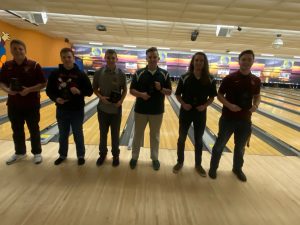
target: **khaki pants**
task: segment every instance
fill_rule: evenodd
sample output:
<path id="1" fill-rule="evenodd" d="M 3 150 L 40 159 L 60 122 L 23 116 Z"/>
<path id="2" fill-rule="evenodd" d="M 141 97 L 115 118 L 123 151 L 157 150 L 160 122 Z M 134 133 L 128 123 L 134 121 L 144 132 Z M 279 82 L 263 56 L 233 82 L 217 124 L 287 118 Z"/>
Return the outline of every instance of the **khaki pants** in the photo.
<path id="1" fill-rule="evenodd" d="M 147 124 L 149 121 L 150 135 L 150 139 L 151 159 L 154 160 L 158 160 L 158 154 L 160 135 L 160 130 L 162 122 L 163 116 L 163 114 L 154 115 L 146 114 L 135 113 L 135 127 L 132 149 L 132 159 L 138 159 L 141 145 L 142 141 L 143 142 L 142 138 L 144 137 L 144 132 Z"/>

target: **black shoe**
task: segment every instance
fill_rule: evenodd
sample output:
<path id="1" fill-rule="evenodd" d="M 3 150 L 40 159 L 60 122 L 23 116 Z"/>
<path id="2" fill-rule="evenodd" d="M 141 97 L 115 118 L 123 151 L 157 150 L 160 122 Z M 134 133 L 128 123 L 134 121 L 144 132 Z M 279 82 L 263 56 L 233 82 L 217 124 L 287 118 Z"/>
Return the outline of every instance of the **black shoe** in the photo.
<path id="1" fill-rule="evenodd" d="M 214 170 L 210 169 L 208 173 L 209 177 L 212 179 L 216 179 L 217 178 L 217 174 L 216 170 Z"/>
<path id="2" fill-rule="evenodd" d="M 182 168 L 183 167 L 183 163 L 177 163 L 173 168 L 173 173 L 177 174 Z"/>
<path id="3" fill-rule="evenodd" d="M 83 158 L 78 158 L 78 165 L 81 166 L 79 165 L 84 165 L 85 163 L 85 159 Z"/>
<path id="4" fill-rule="evenodd" d="M 131 169 L 135 169 L 135 168 L 137 164 L 137 160 L 133 159 L 131 159 L 129 164 Z"/>
<path id="5" fill-rule="evenodd" d="M 120 162 L 119 161 L 119 157 L 113 157 L 112 166 L 115 167 L 119 166 Z"/>
<path id="6" fill-rule="evenodd" d="M 153 160 L 152 163 L 153 169 L 157 171 L 158 170 L 160 169 L 160 164 L 159 160 Z"/>
<path id="7" fill-rule="evenodd" d="M 240 181 L 244 182 L 248 181 L 247 180 L 246 176 L 241 169 L 239 170 L 232 169 L 232 171 L 237 177 Z"/>
<path id="8" fill-rule="evenodd" d="M 97 161 L 96 164 L 97 166 L 101 166 L 104 162 L 106 158 L 106 155 L 100 155 L 100 156 Z"/>
<path id="9" fill-rule="evenodd" d="M 196 171 L 198 172 L 201 177 L 206 177 L 206 175 L 207 177 L 206 172 L 201 165 L 196 165 L 198 166 L 195 166 Z"/>
<path id="10" fill-rule="evenodd" d="M 60 157 L 56 160 L 55 160 L 54 164 L 57 165 L 61 164 L 65 159 L 66 158 L 62 158 Z"/>

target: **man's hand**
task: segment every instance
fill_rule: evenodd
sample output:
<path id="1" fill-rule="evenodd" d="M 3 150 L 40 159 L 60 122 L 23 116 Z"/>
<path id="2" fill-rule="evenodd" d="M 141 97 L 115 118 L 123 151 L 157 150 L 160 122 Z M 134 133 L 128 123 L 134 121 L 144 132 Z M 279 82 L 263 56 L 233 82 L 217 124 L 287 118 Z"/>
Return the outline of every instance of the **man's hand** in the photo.
<path id="1" fill-rule="evenodd" d="M 100 96 L 100 101 L 104 103 L 105 104 L 111 104 L 111 102 L 107 100 L 110 98 L 105 96 Z"/>
<path id="2" fill-rule="evenodd" d="M 57 103 L 62 105 L 66 102 L 69 101 L 62 98 L 58 97 L 56 100 Z"/>
<path id="3" fill-rule="evenodd" d="M 147 94 L 149 93 L 145 92 L 142 92 L 140 97 L 144 100 L 147 101 L 151 96 Z"/>
<path id="4" fill-rule="evenodd" d="M 228 108 L 229 108 L 230 111 L 237 112 L 242 110 L 239 106 L 234 104 L 230 104 Z"/>
<path id="5" fill-rule="evenodd" d="M 252 107 L 248 110 L 253 113 L 254 112 L 258 109 L 258 106 L 256 105 L 252 105 Z"/>
<path id="6" fill-rule="evenodd" d="M 114 103 L 114 106 L 118 108 L 121 107 L 122 103 L 122 101 L 120 100 L 116 103 Z"/>
<path id="7" fill-rule="evenodd" d="M 30 93 L 30 89 L 26 87 L 23 86 L 23 90 L 18 93 L 22 96 L 25 96 Z"/>
<path id="8" fill-rule="evenodd" d="M 204 105 L 200 105 L 195 108 L 200 112 L 204 111 L 204 110 L 208 107 Z"/>
<path id="9" fill-rule="evenodd" d="M 160 82 L 155 81 L 154 84 L 155 82 L 155 87 L 159 92 L 162 88 Z"/>
<path id="10" fill-rule="evenodd" d="M 188 111 L 192 109 L 192 105 L 190 104 L 184 103 L 180 106 L 182 106 L 184 110 Z"/>
<path id="11" fill-rule="evenodd" d="M 75 87 L 71 87 L 70 90 L 73 95 L 80 95 L 81 93 L 79 89 Z"/>

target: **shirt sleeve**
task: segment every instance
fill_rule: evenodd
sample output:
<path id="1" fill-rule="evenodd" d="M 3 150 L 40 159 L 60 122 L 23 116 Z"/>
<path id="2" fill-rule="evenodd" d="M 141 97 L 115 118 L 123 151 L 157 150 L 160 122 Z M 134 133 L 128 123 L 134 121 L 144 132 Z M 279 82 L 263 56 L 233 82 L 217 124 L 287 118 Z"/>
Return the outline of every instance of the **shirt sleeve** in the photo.
<path id="1" fill-rule="evenodd" d="M 98 81 L 99 79 L 99 71 L 96 71 L 94 75 L 92 84 L 93 90 L 97 90 L 99 87 Z"/>
<path id="2" fill-rule="evenodd" d="M 8 85 L 9 85 L 9 82 L 7 74 L 7 67 L 6 62 L 2 67 L 0 73 L 0 82 L 5 84 Z"/>
<path id="3" fill-rule="evenodd" d="M 261 80 L 260 79 L 255 77 L 256 78 L 255 83 L 254 95 L 259 95 L 260 93 L 261 84 Z"/>
<path id="4" fill-rule="evenodd" d="M 182 78 L 180 78 L 178 83 L 177 86 L 176 90 L 175 95 L 180 95 L 181 96 L 183 92 L 183 83 Z"/>
<path id="5" fill-rule="evenodd" d="M 217 95 L 216 84 L 216 80 L 212 80 L 212 82 L 210 86 L 209 96 L 212 97 L 218 96 Z"/>
<path id="6" fill-rule="evenodd" d="M 172 90 L 171 80 L 168 72 L 167 74 L 167 78 L 165 82 L 164 88 L 166 88 Z"/>
<path id="7" fill-rule="evenodd" d="M 34 69 L 37 78 L 37 82 L 42 84 L 45 83 L 46 83 L 46 79 L 43 72 L 41 67 L 39 63 L 36 63 L 35 70 Z"/>
<path id="8" fill-rule="evenodd" d="M 222 81 L 220 87 L 218 91 L 218 93 L 223 94 L 225 94 L 227 91 L 228 86 L 229 82 L 228 78 L 226 76 Z"/>
<path id="9" fill-rule="evenodd" d="M 136 89 L 137 90 L 138 89 L 137 74 L 138 73 L 135 73 L 132 78 L 131 85 L 130 84 L 130 89 Z"/>

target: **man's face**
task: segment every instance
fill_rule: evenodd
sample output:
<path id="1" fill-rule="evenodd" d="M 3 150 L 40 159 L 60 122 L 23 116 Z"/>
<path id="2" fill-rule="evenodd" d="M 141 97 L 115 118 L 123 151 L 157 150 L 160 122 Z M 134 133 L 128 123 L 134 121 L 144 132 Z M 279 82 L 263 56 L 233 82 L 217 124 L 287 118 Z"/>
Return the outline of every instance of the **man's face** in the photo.
<path id="1" fill-rule="evenodd" d="M 252 54 L 244 54 L 239 60 L 240 69 L 244 71 L 249 70 L 250 70 L 254 62 L 254 58 Z"/>
<path id="2" fill-rule="evenodd" d="M 148 61 L 148 66 L 153 67 L 157 67 L 157 65 L 159 61 L 159 59 L 160 59 L 157 51 L 151 51 L 153 52 L 148 52 L 146 57 L 147 63 Z"/>
<path id="3" fill-rule="evenodd" d="M 64 66 L 64 67 L 68 69 L 73 67 L 75 60 L 75 58 L 71 52 L 64 52 L 66 53 L 62 53 L 61 56 L 61 60 Z"/>
<path id="4" fill-rule="evenodd" d="M 26 51 L 24 47 L 25 46 L 23 46 L 19 44 L 12 44 L 11 47 L 11 53 L 14 59 L 17 60 L 24 60 L 26 56 Z"/>
<path id="5" fill-rule="evenodd" d="M 116 66 L 116 62 L 117 64 L 118 59 L 116 54 L 105 54 L 105 58 L 106 64 L 108 68 L 115 68 Z"/>

